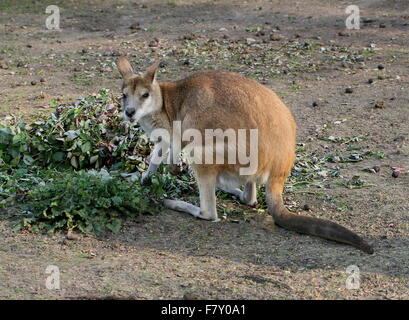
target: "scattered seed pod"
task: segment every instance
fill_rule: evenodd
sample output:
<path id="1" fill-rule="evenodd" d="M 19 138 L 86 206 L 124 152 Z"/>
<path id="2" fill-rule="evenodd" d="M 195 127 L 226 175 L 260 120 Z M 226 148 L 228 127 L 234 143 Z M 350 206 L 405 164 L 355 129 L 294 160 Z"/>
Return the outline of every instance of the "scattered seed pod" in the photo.
<path id="1" fill-rule="evenodd" d="M 377 101 L 376 103 L 375 101 L 374 108 L 377 109 L 382 109 L 386 107 L 385 103 L 382 101 Z"/>
<path id="2" fill-rule="evenodd" d="M 372 23 L 376 21 L 375 19 L 371 18 L 363 18 L 363 22 L 366 23 Z"/>
<path id="3" fill-rule="evenodd" d="M 32 80 L 31 82 L 31 86 L 32 84 L 33 86 L 37 84 L 38 83 L 34 80 Z"/>
<path id="4" fill-rule="evenodd" d="M 383 80 L 386 78 L 383 76 L 379 75 L 378 78 L 378 80 Z"/>
<path id="5" fill-rule="evenodd" d="M 349 87 L 345 89 L 345 93 L 351 94 L 352 92 L 353 94 L 353 89 L 350 87 Z"/>
<path id="6" fill-rule="evenodd" d="M 312 104 L 313 107 L 317 107 L 318 105 L 318 104 L 315 100 Z"/>
<path id="7" fill-rule="evenodd" d="M 373 166 L 373 170 L 377 173 L 380 172 L 380 167 L 378 166 Z"/>
<path id="8" fill-rule="evenodd" d="M 71 240 L 79 240 L 80 238 L 80 236 L 71 232 L 68 232 L 66 236 L 66 239 Z"/>
<path id="9" fill-rule="evenodd" d="M 392 177 L 397 178 L 399 177 L 400 171 L 396 170 L 395 169 L 392 173 Z"/>
<path id="10" fill-rule="evenodd" d="M 303 208 L 302 209 L 306 211 L 310 211 L 311 209 L 309 205 L 308 204 L 304 204 Z"/>
<path id="11" fill-rule="evenodd" d="M 184 40 L 193 40 L 197 37 L 193 34 L 188 34 L 186 35 L 185 35 L 181 38 Z"/>
<path id="12" fill-rule="evenodd" d="M 188 294 L 184 294 L 183 299 L 184 300 L 198 300 L 198 297 L 197 296 L 193 294 L 187 293 Z"/>
<path id="13" fill-rule="evenodd" d="M 272 32 L 269 37 L 271 41 L 279 41 L 283 39 L 283 37 L 279 35 L 277 35 L 273 33 Z"/>
<path id="14" fill-rule="evenodd" d="M 190 63 L 189 59 L 185 59 L 187 60 L 184 60 L 183 65 L 190 65 Z"/>
<path id="15" fill-rule="evenodd" d="M 138 21 L 137 23 L 133 23 L 130 27 L 130 29 L 135 30 L 139 30 L 141 29 L 140 24 Z"/>
<path id="16" fill-rule="evenodd" d="M 371 78 L 369 80 L 368 78 L 368 83 L 371 84 L 375 81 Z"/>
<path id="17" fill-rule="evenodd" d="M 379 70 L 383 70 L 385 68 L 383 64 L 379 64 L 378 67 Z"/>

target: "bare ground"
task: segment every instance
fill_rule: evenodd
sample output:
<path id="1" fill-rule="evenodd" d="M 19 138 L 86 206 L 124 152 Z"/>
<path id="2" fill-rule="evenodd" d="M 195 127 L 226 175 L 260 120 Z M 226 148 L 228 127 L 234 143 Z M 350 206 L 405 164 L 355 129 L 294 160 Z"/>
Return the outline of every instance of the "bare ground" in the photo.
<path id="1" fill-rule="evenodd" d="M 196 220 L 177 212 L 163 211 L 160 215 L 139 217 L 129 221 L 121 232 L 99 238 L 85 236 L 76 241 L 67 240 L 63 234 L 12 233 L 9 220 L 0 220 L 0 299 L 73 299 L 84 298 L 179 299 L 186 295 L 208 299 L 409 299 L 409 204 L 409 136 L 408 58 L 409 4 L 404 0 L 356 0 L 363 19 L 372 18 L 372 22 L 362 23 L 360 30 L 348 31 L 344 28 L 346 1 L 179 1 L 52 1 L 61 7 L 61 32 L 47 30 L 44 25 L 48 1 L 2 0 L 0 6 L 0 115 L 13 114 L 31 122 L 38 114 L 51 112 L 50 101 L 67 102 L 106 87 L 118 93 L 120 81 L 114 63 L 119 53 L 128 53 L 140 70 L 159 59 L 167 63 L 160 73 L 160 79 L 177 79 L 194 71 L 207 68 L 224 69 L 241 72 L 266 84 L 278 93 L 294 113 L 299 127 L 298 139 L 310 153 L 320 157 L 344 150 L 343 146 L 317 137 L 364 137 L 359 147 L 383 155 L 368 157 L 358 163 L 327 164 L 327 169 L 337 169 L 343 182 L 358 174 L 372 187 L 349 189 L 330 180 L 320 188 L 309 188 L 309 193 L 287 193 L 286 202 L 296 211 L 337 221 L 363 235 L 374 245 L 375 255 L 367 255 L 347 246 L 293 233 L 274 226 L 267 215 L 253 210 L 247 215 L 214 224 Z M 52 291 L 45 288 L 47 265 L 57 265 L 61 271 L 61 289 Z M 357 265 L 360 270 L 361 285 L 359 290 L 348 290 L 345 286 L 348 265 Z M 407 169 L 397 178 L 391 177 L 392 167 Z M 305 42 L 311 43 L 312 49 L 298 56 Z M 380 167 L 380 173 L 362 172 L 375 165 Z M 313 209 L 308 212 L 300 210 L 306 203 Z M 270 40 L 270 34 L 280 35 L 282 39 Z M 295 52 L 289 57 L 278 48 Z M 221 201 L 221 210 L 233 202 Z M 379 100 L 386 106 L 382 108 L 373 107 Z M 345 94 L 346 87 L 352 87 L 353 93 Z M 138 21 L 139 27 L 129 28 Z"/>

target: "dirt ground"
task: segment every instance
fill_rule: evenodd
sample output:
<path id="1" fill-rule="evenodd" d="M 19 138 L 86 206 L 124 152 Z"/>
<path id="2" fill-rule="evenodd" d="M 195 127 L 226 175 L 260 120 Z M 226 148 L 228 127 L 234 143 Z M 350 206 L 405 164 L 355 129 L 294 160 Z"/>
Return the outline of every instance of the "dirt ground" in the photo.
<path id="1" fill-rule="evenodd" d="M 79 240 L 67 240 L 63 234 L 12 233 L 9 220 L 0 220 L 0 299 L 87 299 L 91 298 L 168 299 L 196 298 L 203 299 L 409 299 L 409 293 L 409 104 L 409 4 L 407 0 L 354 0 L 361 13 L 361 30 L 345 30 L 346 8 L 352 1 L 308 0 L 211 1 L 207 0 L 163 1 L 66 0 L 62 1 L 0 0 L 0 116 L 11 114 L 31 122 L 38 114 L 51 112 L 56 103 L 68 102 L 104 87 L 119 93 L 120 79 L 114 63 L 120 53 L 127 53 L 140 71 L 157 59 L 164 62 L 159 74 L 161 80 L 177 79 L 194 71 L 211 68 L 240 72 L 265 84 L 277 92 L 293 112 L 298 124 L 298 142 L 304 143 L 309 155 L 324 157 L 345 149 L 346 144 L 334 142 L 334 138 L 365 137 L 355 144 L 375 155 L 358 162 L 326 164 L 328 170 L 336 169 L 342 182 L 359 175 L 369 186 L 364 188 L 348 188 L 329 179 L 319 188 L 310 188 L 308 193 L 287 192 L 286 203 L 300 213 L 337 221 L 361 234 L 374 246 L 375 254 L 369 255 L 350 247 L 284 230 L 273 225 L 266 214 L 251 213 L 247 218 L 228 219 L 216 224 L 197 220 L 177 212 L 165 211 L 158 215 L 140 217 L 127 222 L 121 232 L 100 237 L 81 236 Z M 61 9 L 61 31 L 47 30 L 45 7 L 56 3 Z M 47 265 L 57 265 L 61 273 L 61 290 L 48 290 L 45 286 Z M 359 266 L 361 288 L 353 290 L 346 289 L 347 269 L 351 265 Z M 396 178 L 392 177 L 392 167 L 406 169 Z M 377 165 L 381 171 L 376 173 L 362 171 Z M 311 208 L 308 212 L 302 209 L 306 204 Z M 352 93 L 344 92 L 350 86 Z"/>

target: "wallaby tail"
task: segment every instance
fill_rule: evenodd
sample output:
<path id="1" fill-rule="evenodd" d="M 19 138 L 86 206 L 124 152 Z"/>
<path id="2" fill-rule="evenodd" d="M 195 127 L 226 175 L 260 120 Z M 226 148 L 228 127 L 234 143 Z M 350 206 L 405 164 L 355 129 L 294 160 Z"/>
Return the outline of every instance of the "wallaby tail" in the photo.
<path id="1" fill-rule="evenodd" d="M 374 251 L 372 247 L 358 235 L 344 227 L 333 222 L 326 220 L 317 218 L 298 215 L 291 213 L 284 205 L 282 198 L 281 192 L 273 193 L 271 188 L 266 187 L 266 197 L 268 206 L 268 210 L 277 225 L 286 229 L 305 234 L 312 235 L 350 245 L 362 250 L 367 253 L 372 254 Z"/>

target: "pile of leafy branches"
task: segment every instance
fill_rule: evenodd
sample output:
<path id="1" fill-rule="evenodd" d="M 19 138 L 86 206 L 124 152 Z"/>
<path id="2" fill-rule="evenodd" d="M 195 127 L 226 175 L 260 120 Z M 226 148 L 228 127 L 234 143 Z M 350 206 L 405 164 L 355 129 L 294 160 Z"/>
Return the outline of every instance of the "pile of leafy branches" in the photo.
<path id="1" fill-rule="evenodd" d="M 104 89 L 92 96 L 78 100 L 75 104 L 60 105 L 56 108 L 56 112 L 44 121 L 35 122 L 29 125 L 17 122 L 13 119 L 0 126 L 0 163 L 16 168 L 33 165 L 50 168 L 65 168 L 72 167 L 76 169 L 99 168 L 107 168 L 111 170 L 145 170 L 146 165 L 145 158 L 149 154 L 150 146 L 149 141 L 138 127 L 129 129 L 122 124 L 120 107 L 115 98 L 110 95 L 108 90 Z"/>
<path id="2" fill-rule="evenodd" d="M 29 169 L 24 168 L 14 170 L 0 171 L 0 206 L 5 209 L 18 208 L 15 215 L 19 218 L 14 230 L 27 229 L 34 231 L 43 230 L 49 232 L 60 230 L 77 230 L 87 233 L 99 233 L 107 229 L 116 232 L 121 228 L 121 218 L 133 217 L 146 213 L 152 214 L 158 212 L 161 200 L 170 196 L 181 197 L 192 193 L 194 189 L 188 175 L 178 178 L 173 176 L 162 169 L 162 173 L 154 177 L 150 186 L 141 186 L 139 176 L 108 172 L 104 169 L 98 171 L 94 170 L 67 170 L 43 169 L 39 168 Z"/>
<path id="3" fill-rule="evenodd" d="M 141 186 L 138 172 L 146 170 L 146 159 L 151 147 L 146 137 L 138 127 L 130 128 L 124 127 L 122 123 L 120 107 L 115 98 L 110 95 L 108 90 L 101 90 L 99 93 L 86 98 L 82 98 L 73 104 L 60 105 L 49 118 L 30 124 L 19 123 L 10 117 L 0 125 L 0 207 L 4 208 L 3 212 L 16 211 L 19 219 L 15 229 L 45 230 L 50 232 L 58 230 L 77 230 L 87 233 L 98 233 L 106 229 L 116 232 L 121 228 L 121 217 L 131 217 L 137 214 L 157 212 L 160 200 L 164 197 L 174 197 L 181 198 L 192 193 L 194 189 L 191 175 L 187 174 L 177 177 L 165 172 L 164 167 L 160 167 L 158 174 L 153 178 L 151 186 Z M 130 175 L 125 172 L 135 172 Z"/>
<path id="4" fill-rule="evenodd" d="M 149 188 L 144 188 L 138 183 L 132 183 L 125 181 L 119 177 L 112 176 L 106 170 L 98 171 L 85 171 L 67 173 L 45 184 L 28 191 L 21 221 L 17 224 L 16 229 L 27 227 L 37 230 L 53 231 L 62 229 L 73 230 L 77 229 L 86 233 L 99 233 L 106 229 L 116 232 L 120 229 L 121 225 L 120 217 L 132 217 L 139 213 L 151 213 L 157 211 L 157 205 Z"/>

